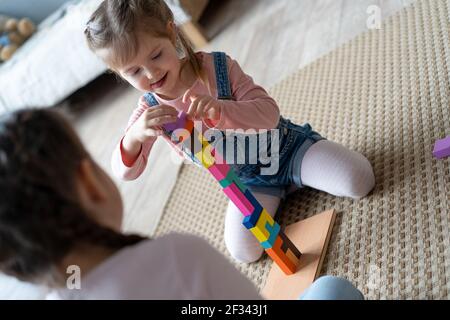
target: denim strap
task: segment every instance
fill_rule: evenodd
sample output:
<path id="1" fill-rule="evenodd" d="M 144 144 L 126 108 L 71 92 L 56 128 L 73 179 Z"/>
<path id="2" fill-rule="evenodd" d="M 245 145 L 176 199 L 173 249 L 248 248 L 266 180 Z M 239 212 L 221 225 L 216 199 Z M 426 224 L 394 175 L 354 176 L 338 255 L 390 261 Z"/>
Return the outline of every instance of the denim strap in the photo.
<path id="1" fill-rule="evenodd" d="M 160 104 L 158 102 L 152 93 L 148 92 L 149 93 L 144 94 L 144 98 L 149 105 L 150 103 L 150 106 L 156 106 Z"/>
<path id="2" fill-rule="evenodd" d="M 227 64 L 227 58 L 225 52 L 213 52 L 214 63 L 215 69 L 216 81 L 217 87 L 218 99 L 227 100 L 233 100 L 228 73 Z"/>

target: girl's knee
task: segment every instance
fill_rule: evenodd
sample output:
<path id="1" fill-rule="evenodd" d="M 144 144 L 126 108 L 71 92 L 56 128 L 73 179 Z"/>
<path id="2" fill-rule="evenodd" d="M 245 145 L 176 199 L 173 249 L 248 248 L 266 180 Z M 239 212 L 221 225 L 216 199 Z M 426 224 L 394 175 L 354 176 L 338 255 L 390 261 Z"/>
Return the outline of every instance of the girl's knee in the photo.
<path id="1" fill-rule="evenodd" d="M 238 243 L 235 239 L 231 239 L 226 237 L 225 239 L 225 243 L 228 250 L 233 259 L 241 263 L 251 263 L 256 261 L 260 259 L 263 253 L 263 249 L 259 243 L 256 245 L 252 244 Z"/>
<path id="2" fill-rule="evenodd" d="M 237 261 L 241 263 L 249 263 L 257 261 L 262 256 L 264 249 L 251 232 L 242 224 L 243 216 L 239 209 L 230 201 L 228 205 L 225 221 L 225 229 L 224 238 L 226 246 L 231 256 Z M 273 196 L 255 192 L 254 195 L 265 209 L 273 216 L 277 209 L 280 202 L 280 198 Z"/>
<path id="3" fill-rule="evenodd" d="M 375 184 L 375 178 L 374 174 L 373 169 L 370 163 L 362 154 L 358 162 L 349 167 L 349 171 L 347 174 L 347 179 L 343 180 L 343 193 L 347 196 L 355 199 L 359 199 L 367 195 L 374 188 Z"/>

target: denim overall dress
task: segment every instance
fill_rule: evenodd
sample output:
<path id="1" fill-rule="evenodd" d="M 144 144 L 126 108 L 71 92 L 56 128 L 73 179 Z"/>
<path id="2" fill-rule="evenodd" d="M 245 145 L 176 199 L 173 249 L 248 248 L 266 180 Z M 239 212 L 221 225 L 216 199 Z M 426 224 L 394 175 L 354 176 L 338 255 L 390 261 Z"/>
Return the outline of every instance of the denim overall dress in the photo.
<path id="1" fill-rule="evenodd" d="M 278 133 L 278 146 L 276 154 L 272 155 L 270 151 L 271 147 L 272 135 L 270 130 L 265 138 L 268 142 L 264 144 L 264 154 L 271 156 L 271 161 L 275 160 L 278 161 L 278 169 L 276 173 L 268 175 L 261 174 L 261 169 L 271 166 L 265 162 L 259 161 L 259 156 L 251 163 L 230 164 L 233 168 L 240 179 L 251 191 L 273 195 L 281 198 L 285 197 L 287 188 L 294 184 L 298 187 L 302 187 L 300 175 L 301 162 L 307 150 L 316 142 L 324 138 L 312 129 L 310 125 L 306 124 L 302 126 L 292 123 L 291 121 L 280 116 L 279 123 L 275 129 Z M 213 52 L 218 99 L 225 100 L 234 100 L 232 95 L 227 66 L 226 54 L 222 52 Z M 237 134 L 233 136 L 222 134 L 224 141 L 228 139 L 234 139 L 234 159 L 238 158 L 238 150 L 245 152 L 245 156 L 249 154 L 249 146 L 242 137 L 246 134 Z M 159 104 L 152 93 L 148 93 L 143 96 L 151 106 L 155 106 Z M 183 152 L 198 166 L 202 166 L 198 159 L 180 144 Z M 226 154 L 226 146 L 229 145 L 229 140 L 226 144 L 222 141 L 223 150 L 217 150 L 219 153 Z M 257 153 L 260 154 L 260 144 L 258 143 Z M 219 141 L 209 141 L 214 146 Z M 240 141 L 245 143 L 240 146 L 235 145 Z M 241 139 L 235 138 L 240 135 Z M 259 132 L 256 137 L 259 139 Z"/>

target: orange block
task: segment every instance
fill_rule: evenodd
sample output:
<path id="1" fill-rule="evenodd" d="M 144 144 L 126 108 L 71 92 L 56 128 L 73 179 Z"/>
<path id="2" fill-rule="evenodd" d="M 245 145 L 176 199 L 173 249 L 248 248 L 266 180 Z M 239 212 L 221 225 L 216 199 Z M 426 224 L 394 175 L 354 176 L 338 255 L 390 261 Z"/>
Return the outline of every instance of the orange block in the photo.
<path id="1" fill-rule="evenodd" d="M 299 263 L 299 259 L 289 248 L 286 253 L 286 254 L 291 261 L 296 265 L 300 264 Z"/>
<path id="2" fill-rule="evenodd" d="M 288 226 L 284 231 L 286 235 L 296 248 L 301 248 L 302 253 L 296 273 L 292 275 L 287 276 L 283 270 L 274 262 L 267 278 L 265 286 L 261 292 L 266 299 L 273 300 L 296 300 L 313 282 L 320 274 L 322 263 L 326 254 L 328 243 L 330 239 L 336 214 L 334 210 L 327 211 L 316 215 Z M 293 258 L 290 253 L 291 249 L 287 248 L 287 256 Z M 296 256 L 295 252 L 291 253 Z M 277 246 L 280 247 L 280 242 Z"/>
<path id="3" fill-rule="evenodd" d="M 184 129 L 188 131 L 189 133 L 189 135 L 181 135 L 179 138 L 179 142 L 182 142 L 189 138 L 192 134 L 192 133 L 194 126 L 194 122 L 191 120 L 186 119 L 186 123 Z"/>
<path id="4" fill-rule="evenodd" d="M 267 254 L 269 255 L 285 274 L 290 275 L 294 274 L 296 272 L 298 264 L 298 259 L 296 265 L 291 259 L 282 249 L 283 241 L 279 234 L 275 242 L 271 249 L 266 249 Z M 279 232 L 282 233 L 282 231 Z"/>
<path id="5" fill-rule="evenodd" d="M 286 253 L 286 255 L 289 251 L 294 258 L 290 260 L 293 261 L 295 264 L 296 262 L 296 261 L 300 259 L 301 255 L 301 253 L 298 249 L 287 236 L 285 233 L 280 233 L 279 236 L 281 237 L 282 243 L 281 247 L 282 251 Z"/>

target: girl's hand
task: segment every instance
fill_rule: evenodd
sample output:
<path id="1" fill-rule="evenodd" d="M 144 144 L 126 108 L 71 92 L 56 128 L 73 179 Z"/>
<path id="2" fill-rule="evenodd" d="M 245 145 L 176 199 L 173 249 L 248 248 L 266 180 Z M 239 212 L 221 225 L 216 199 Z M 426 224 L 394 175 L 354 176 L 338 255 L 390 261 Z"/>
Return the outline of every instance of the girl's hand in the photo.
<path id="1" fill-rule="evenodd" d="M 170 123 L 177 121 L 178 115 L 178 111 L 174 107 L 166 105 L 161 105 L 153 107 L 148 106 L 144 99 L 141 98 L 139 103 L 142 106 L 146 107 L 146 109 L 141 115 L 138 119 L 130 128 L 128 132 L 133 140 L 143 143 L 151 137 L 159 136 L 165 133 L 163 131 L 162 125 Z"/>
<path id="2" fill-rule="evenodd" d="M 200 119 L 207 119 L 218 120 L 220 119 L 221 111 L 222 106 L 218 100 L 210 96 L 206 95 L 200 95 L 194 94 L 190 89 L 185 92 L 183 99 L 183 103 L 186 103 L 190 98 L 191 103 L 187 113 L 190 116 L 195 120 Z"/>
<path id="3" fill-rule="evenodd" d="M 162 126 L 164 124 L 175 122 L 178 117 L 178 111 L 173 107 L 166 105 L 161 105 L 153 107 L 149 107 L 143 99 L 140 99 L 140 105 L 145 104 L 146 109 L 131 127 L 130 127 L 122 141 L 122 149 L 125 153 L 127 159 L 134 159 L 126 162 L 132 163 L 135 161 L 141 149 L 143 143 L 152 137 L 156 137 L 164 134 Z"/>

